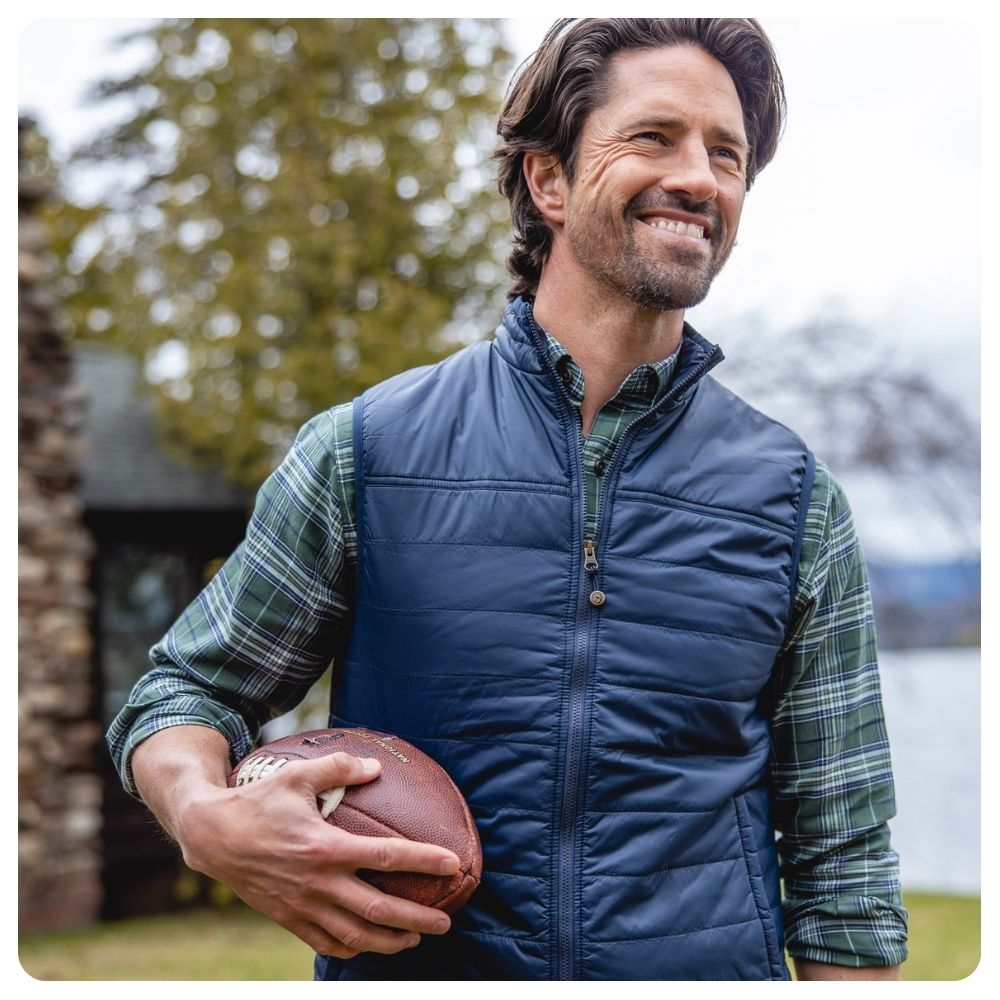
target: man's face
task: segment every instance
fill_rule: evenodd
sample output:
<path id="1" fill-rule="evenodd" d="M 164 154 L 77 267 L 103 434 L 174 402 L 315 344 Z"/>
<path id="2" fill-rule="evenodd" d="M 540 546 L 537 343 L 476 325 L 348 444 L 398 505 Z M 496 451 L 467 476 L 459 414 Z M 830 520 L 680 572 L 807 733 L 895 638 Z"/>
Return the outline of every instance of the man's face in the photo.
<path id="1" fill-rule="evenodd" d="M 621 294 L 643 308 L 661 311 L 684 309 L 701 302 L 734 245 L 745 193 L 747 146 L 741 105 L 730 75 L 718 61 L 693 46 L 674 46 L 618 54 L 610 60 L 607 101 L 590 114 L 580 135 L 573 183 L 567 187 L 564 237 L 577 265 L 601 285 L 604 293 Z"/>

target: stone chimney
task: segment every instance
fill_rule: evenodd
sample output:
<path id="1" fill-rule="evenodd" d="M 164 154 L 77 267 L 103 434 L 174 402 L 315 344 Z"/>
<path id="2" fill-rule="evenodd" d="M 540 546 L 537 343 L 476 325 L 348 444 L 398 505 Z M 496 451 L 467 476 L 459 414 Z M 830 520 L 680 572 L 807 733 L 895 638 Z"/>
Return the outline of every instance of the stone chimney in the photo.
<path id="1" fill-rule="evenodd" d="M 77 493 L 82 442 L 80 432 L 84 401 L 74 384 L 67 333 L 59 323 L 44 261 L 48 234 L 35 212 L 49 190 L 28 168 L 24 142 L 32 137 L 33 122 L 19 119 L 18 223 L 19 349 L 19 450 L 18 473 L 19 525 L 19 705 L 18 728 L 19 818 L 19 920 L 22 933 L 88 924 L 98 917 L 101 901 L 101 781 L 96 763 L 102 736 L 93 695 L 88 578 L 92 544 L 82 522 L 83 506 Z"/>

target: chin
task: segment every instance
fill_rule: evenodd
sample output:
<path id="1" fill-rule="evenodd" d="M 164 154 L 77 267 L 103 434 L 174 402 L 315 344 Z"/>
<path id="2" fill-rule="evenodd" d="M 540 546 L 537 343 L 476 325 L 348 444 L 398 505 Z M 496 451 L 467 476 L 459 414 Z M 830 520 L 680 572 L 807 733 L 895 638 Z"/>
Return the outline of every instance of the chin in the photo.
<path id="1" fill-rule="evenodd" d="M 708 293 L 715 274 L 695 280 L 665 280 L 661 275 L 655 278 L 638 276 L 625 290 L 630 299 L 641 307 L 651 311 L 670 312 L 688 309 L 702 302 Z"/>

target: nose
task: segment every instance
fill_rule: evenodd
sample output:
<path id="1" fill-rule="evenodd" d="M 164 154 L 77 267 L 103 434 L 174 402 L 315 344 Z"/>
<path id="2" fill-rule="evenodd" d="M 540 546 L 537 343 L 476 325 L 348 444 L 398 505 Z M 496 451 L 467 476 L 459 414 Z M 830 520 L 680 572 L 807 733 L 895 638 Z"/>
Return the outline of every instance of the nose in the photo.
<path id="1" fill-rule="evenodd" d="M 680 144 L 671 158 L 669 166 L 660 182 L 660 186 L 671 193 L 684 194 L 694 201 L 701 203 L 713 200 L 718 192 L 718 183 L 714 173 L 708 151 L 702 142 L 693 138 Z"/>

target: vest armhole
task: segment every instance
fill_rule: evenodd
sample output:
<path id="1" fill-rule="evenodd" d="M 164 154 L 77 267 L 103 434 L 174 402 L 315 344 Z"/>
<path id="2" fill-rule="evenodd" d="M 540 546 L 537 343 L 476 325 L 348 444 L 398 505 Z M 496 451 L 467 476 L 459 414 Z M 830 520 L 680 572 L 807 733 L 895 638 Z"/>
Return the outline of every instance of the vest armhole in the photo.
<path id="1" fill-rule="evenodd" d="M 364 512 L 365 508 L 364 497 L 364 447 L 363 432 L 364 400 L 363 395 L 358 395 L 353 402 L 352 445 L 354 472 L 356 553 L 355 568 L 355 583 L 354 592 L 355 596 L 359 593 L 362 576 L 362 565 L 364 554 Z"/>
<path id="2" fill-rule="evenodd" d="M 815 474 L 815 457 L 812 451 L 807 448 L 805 469 L 803 474 L 799 497 L 794 544 L 792 552 L 789 588 L 789 611 L 786 632 L 791 629 L 794 619 L 795 604 L 799 575 L 799 566 L 803 539 Z"/>

